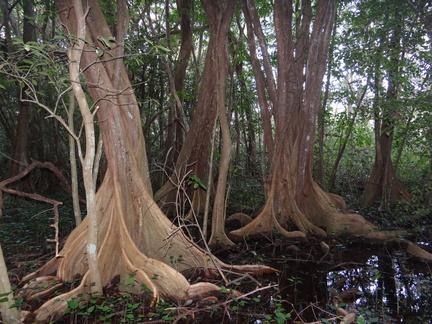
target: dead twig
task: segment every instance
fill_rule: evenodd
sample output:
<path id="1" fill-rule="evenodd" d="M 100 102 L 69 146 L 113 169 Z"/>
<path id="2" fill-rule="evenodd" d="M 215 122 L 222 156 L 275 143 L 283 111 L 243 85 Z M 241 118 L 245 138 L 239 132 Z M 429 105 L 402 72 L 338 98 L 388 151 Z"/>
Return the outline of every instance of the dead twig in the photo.
<path id="1" fill-rule="evenodd" d="M 28 198 L 34 200 L 44 202 L 52 205 L 54 207 L 52 209 L 54 213 L 53 222 L 50 226 L 54 228 L 55 232 L 54 239 L 47 239 L 48 242 L 55 242 L 56 256 L 57 258 L 59 255 L 59 229 L 58 225 L 59 221 L 59 215 L 58 206 L 64 204 L 61 202 L 53 199 L 47 198 L 38 194 L 34 193 L 29 193 L 9 188 L 7 186 L 23 178 L 29 174 L 36 167 L 49 169 L 60 181 L 67 189 L 70 193 L 72 190 L 70 186 L 66 179 L 57 167 L 56 167 L 50 162 L 41 162 L 33 160 L 31 164 L 26 167 L 22 172 L 1 182 L 0 183 L 0 219 L 3 215 L 4 202 L 3 195 L 4 192 L 15 195 Z"/>

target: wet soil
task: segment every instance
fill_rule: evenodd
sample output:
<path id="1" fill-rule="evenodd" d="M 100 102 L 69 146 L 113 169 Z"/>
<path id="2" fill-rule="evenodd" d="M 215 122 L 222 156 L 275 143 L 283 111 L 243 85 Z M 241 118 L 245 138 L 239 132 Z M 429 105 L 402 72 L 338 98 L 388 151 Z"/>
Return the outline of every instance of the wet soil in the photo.
<path id="1" fill-rule="evenodd" d="M 430 323 L 432 319 L 432 265 L 410 257 L 396 249 L 363 241 L 350 241 L 334 238 L 324 241 L 310 236 L 307 242 L 290 242 L 283 238 L 275 236 L 262 238 L 237 245 L 235 249 L 227 251 L 215 251 L 216 255 L 227 263 L 240 264 L 264 264 L 274 267 L 279 272 L 261 277 L 232 273 L 224 273 L 226 280 L 219 278 L 208 279 L 197 273 L 191 278 L 191 282 L 210 281 L 222 287 L 222 298 L 209 298 L 197 301 L 189 301 L 181 306 L 167 299 L 154 307 L 148 307 L 149 292 L 143 286 L 140 294 L 126 294 L 119 291 L 115 282 L 105 288 L 105 296 L 91 299 L 90 303 L 83 306 L 76 300 L 70 302 L 70 309 L 60 323 L 254 323 L 338 323 L 352 315 L 356 323 Z M 10 200 L 6 206 L 4 216 L 0 221 L 0 239 L 10 275 L 12 285 L 16 286 L 23 276 L 39 267 L 53 256 L 55 246 L 46 240 L 52 237 L 54 229 L 50 228 L 52 210 L 43 212 L 47 207 L 21 200 Z M 73 227 L 72 212 L 65 207 L 61 211 L 61 237 L 65 237 Z M 16 300 L 22 309 L 32 311 L 45 301 L 39 300 L 29 303 L 24 300 Z M 48 298 L 74 287 L 80 282 L 78 277 L 75 281 L 65 283 Z M 130 285 L 136 284 L 131 273 Z M 423 243 L 423 247 L 429 249 L 429 243 Z M 430 242 L 430 238 L 425 237 L 423 242 Z M 241 294 L 232 294 L 236 290 Z"/>

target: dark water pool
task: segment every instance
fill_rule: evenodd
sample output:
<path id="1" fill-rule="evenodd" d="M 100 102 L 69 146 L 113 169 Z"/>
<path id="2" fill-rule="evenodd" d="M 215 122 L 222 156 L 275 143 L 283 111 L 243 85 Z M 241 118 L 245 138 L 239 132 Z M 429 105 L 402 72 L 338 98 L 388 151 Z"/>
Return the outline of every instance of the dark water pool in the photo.
<path id="1" fill-rule="evenodd" d="M 350 312 L 355 313 L 355 323 L 432 323 L 432 265 L 409 257 L 401 252 L 391 252 L 384 249 L 345 247 L 341 245 L 332 249 L 331 260 L 327 261 L 317 261 L 312 257 L 308 259 L 304 254 L 295 258 L 287 256 L 283 262 L 283 271 L 280 277 L 279 287 L 281 295 L 285 301 L 284 308 L 292 313 L 292 320 L 302 323 L 319 322 L 339 323 L 341 316 Z"/>

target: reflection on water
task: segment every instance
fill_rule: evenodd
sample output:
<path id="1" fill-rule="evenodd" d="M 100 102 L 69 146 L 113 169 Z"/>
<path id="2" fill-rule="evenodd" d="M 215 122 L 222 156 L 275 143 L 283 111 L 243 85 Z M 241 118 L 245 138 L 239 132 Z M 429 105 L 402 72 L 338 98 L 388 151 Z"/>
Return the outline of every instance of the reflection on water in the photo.
<path id="1" fill-rule="evenodd" d="M 308 322 L 325 319 L 332 323 L 338 323 L 335 315 L 343 316 L 351 312 L 356 313 L 356 323 L 432 323 L 432 270 L 429 264 L 407 257 L 404 253 L 361 249 L 355 249 L 338 246 L 336 250 L 332 252 L 332 260 L 327 262 L 315 262 L 298 258 L 292 262 L 285 263 L 284 270 L 280 283 L 281 292 L 291 306 L 291 310 L 296 316 L 299 321 Z"/>

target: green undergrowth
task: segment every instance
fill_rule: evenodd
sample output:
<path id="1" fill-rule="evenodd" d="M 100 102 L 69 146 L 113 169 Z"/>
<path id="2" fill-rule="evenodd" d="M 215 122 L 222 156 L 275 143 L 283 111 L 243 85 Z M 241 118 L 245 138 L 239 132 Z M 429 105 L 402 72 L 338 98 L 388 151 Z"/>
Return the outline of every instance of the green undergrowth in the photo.
<path id="1" fill-rule="evenodd" d="M 54 239 L 55 235 L 55 229 L 51 226 L 54 222 L 54 213 L 50 205 L 21 198 L 9 197 L 5 201 L 5 205 L 3 211 L 3 216 L 0 220 L 0 242 L 4 251 L 4 254 L 19 257 L 28 254 L 44 254 L 49 253 L 55 250 L 55 243 L 46 240 Z M 71 232 L 75 225 L 70 201 L 68 198 L 64 204 L 59 206 L 59 212 L 60 216 L 59 223 L 59 239 L 61 240 Z"/>
<path id="2" fill-rule="evenodd" d="M 432 317 L 427 310 L 432 302 L 427 296 L 432 295 L 426 287 L 432 287 L 431 271 L 416 260 L 396 251 L 388 251 L 380 245 L 368 245 L 360 246 L 358 241 L 344 241 L 338 238 L 330 238 L 325 241 L 330 247 L 330 253 L 326 256 L 321 247 L 321 239 L 311 236 L 307 242 L 291 242 L 275 233 L 271 233 L 258 239 L 240 243 L 232 250 L 219 251 L 216 256 L 227 263 L 240 264 L 264 264 L 277 268 L 281 272 L 256 278 L 241 274 L 226 273 L 227 282 L 220 278 L 206 279 L 198 275 L 190 279 L 191 283 L 209 281 L 221 287 L 222 297 L 187 301 L 183 305 L 169 300 L 161 300 L 151 307 L 151 294 L 145 286 L 139 286 L 140 293 L 127 293 L 120 289 L 117 281 L 106 287 L 102 296 L 96 296 L 89 293 L 77 297 L 68 301 L 68 309 L 60 323 L 141 323 L 146 321 L 156 323 L 286 323 L 305 322 L 338 323 L 341 319 L 337 311 L 337 307 L 356 311 L 358 323 L 373 323 L 388 319 L 401 320 L 387 302 L 387 291 L 381 274 L 393 271 L 392 277 L 397 278 L 400 291 L 411 291 L 398 301 L 403 308 L 405 318 L 415 316 L 427 320 Z M 53 213 L 49 206 L 18 198 L 8 198 L 6 202 L 3 217 L 0 221 L 0 238 L 13 287 L 25 275 L 37 269 L 54 255 L 55 243 L 46 240 L 54 238 L 54 230 L 51 226 Z M 427 213 L 412 205 L 400 204 L 385 212 L 373 207 L 358 211 L 383 228 L 396 226 L 422 229 L 428 226 Z M 75 226 L 70 202 L 66 200 L 64 206 L 60 206 L 60 240 L 62 241 Z M 333 285 L 344 277 L 347 282 L 336 290 L 342 292 L 354 288 L 358 289 L 358 300 L 353 304 L 342 302 L 334 305 L 331 295 L 336 289 Z M 252 186 L 247 188 L 237 188 L 230 193 L 243 191 L 245 195 L 230 201 L 237 203 L 258 204 L 258 200 L 247 200 L 253 191 Z M 37 301 L 37 305 L 28 303 L 22 299 L 16 299 L 16 305 L 29 312 L 40 306 L 45 300 Z M 48 297 L 53 299 L 58 295 L 74 288 L 79 282 L 71 282 Z M 426 249 L 430 247 L 428 231 L 421 231 Z M 126 285 L 138 285 L 132 273 Z M 381 269 L 383 261 L 389 266 Z M 232 294 L 235 289 L 239 294 Z"/>
<path id="3" fill-rule="evenodd" d="M 278 294 L 277 283 L 268 281 L 264 283 L 269 286 L 254 293 L 235 297 L 233 292 L 241 289 L 254 290 L 253 281 L 245 280 L 231 283 L 231 287 L 220 285 L 222 297 L 218 299 L 212 297 L 201 300 L 190 300 L 180 304 L 167 300 L 161 300 L 153 307 L 148 306 L 152 295 L 148 288 L 141 284 L 141 293 L 128 293 L 120 291 L 117 284 L 106 288 L 103 296 L 99 296 L 89 293 L 90 299 L 82 295 L 68 301 L 68 309 L 60 323 L 129 323 L 153 322 L 160 323 L 202 323 L 211 321 L 217 323 L 230 323 L 234 320 L 240 323 L 285 323 L 291 319 L 292 313 L 287 311 L 284 307 L 284 302 L 282 296 Z M 128 280 L 127 286 L 137 286 L 133 272 Z"/>

